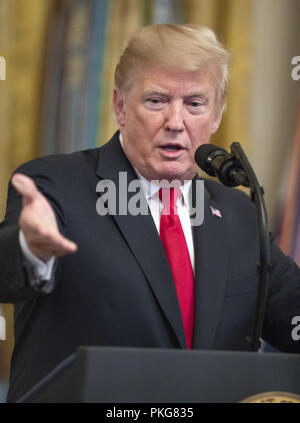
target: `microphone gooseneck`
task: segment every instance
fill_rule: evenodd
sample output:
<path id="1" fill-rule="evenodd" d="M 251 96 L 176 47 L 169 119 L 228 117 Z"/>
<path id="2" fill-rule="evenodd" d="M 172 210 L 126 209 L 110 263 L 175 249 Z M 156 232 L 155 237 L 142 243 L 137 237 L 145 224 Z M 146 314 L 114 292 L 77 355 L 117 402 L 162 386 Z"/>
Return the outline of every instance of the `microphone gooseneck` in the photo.
<path id="1" fill-rule="evenodd" d="M 264 192 L 258 181 L 256 176 L 240 144 L 236 142 L 231 144 L 231 154 L 221 148 L 214 145 L 208 144 L 201 145 L 195 152 L 195 160 L 197 164 L 203 171 L 212 176 L 216 176 L 225 185 L 231 187 L 242 185 L 250 188 L 250 192 L 251 200 L 255 203 L 257 216 L 259 235 L 259 258 L 257 264 L 256 263 L 259 282 L 257 292 L 257 296 L 256 311 L 254 316 L 252 333 L 245 338 L 251 345 L 253 351 L 258 351 L 260 344 L 260 339 L 262 332 L 268 289 L 271 265 L 270 254 L 270 240 L 269 236 L 267 214 L 263 197 Z"/>

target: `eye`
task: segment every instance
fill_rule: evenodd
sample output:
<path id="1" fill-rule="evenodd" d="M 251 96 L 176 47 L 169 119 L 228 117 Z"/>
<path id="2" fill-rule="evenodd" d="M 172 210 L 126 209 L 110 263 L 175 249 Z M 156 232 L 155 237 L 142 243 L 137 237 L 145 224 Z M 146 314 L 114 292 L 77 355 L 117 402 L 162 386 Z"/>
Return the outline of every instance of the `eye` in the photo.
<path id="1" fill-rule="evenodd" d="M 159 104 L 161 100 L 156 98 L 152 98 L 148 100 L 153 104 Z"/>
<path id="2" fill-rule="evenodd" d="M 152 104 L 161 104 L 159 103 L 163 102 L 163 100 L 159 98 L 150 98 L 146 100 Z"/>
<path id="3" fill-rule="evenodd" d="M 195 108 L 200 107 L 203 103 L 198 102 L 196 101 L 192 101 L 194 102 L 190 102 L 190 106 L 194 107 Z"/>
<path id="4" fill-rule="evenodd" d="M 204 111 L 207 105 L 207 101 L 203 99 L 204 100 L 188 100 L 186 103 L 186 105 L 191 112 L 194 113 L 200 113 Z"/>
<path id="5" fill-rule="evenodd" d="M 149 97 L 151 98 L 147 98 L 145 102 L 146 106 L 150 108 L 150 109 L 154 109 L 156 110 L 162 108 L 165 103 L 167 101 L 162 98 L 154 97 Z"/>

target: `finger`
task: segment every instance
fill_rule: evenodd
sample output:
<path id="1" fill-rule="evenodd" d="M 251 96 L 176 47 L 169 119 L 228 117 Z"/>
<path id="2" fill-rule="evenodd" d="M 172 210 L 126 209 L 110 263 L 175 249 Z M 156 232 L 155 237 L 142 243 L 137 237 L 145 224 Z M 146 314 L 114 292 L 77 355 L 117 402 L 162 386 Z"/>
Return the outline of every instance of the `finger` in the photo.
<path id="1" fill-rule="evenodd" d="M 78 248 L 77 244 L 62 236 L 60 236 L 60 245 L 64 252 L 65 251 L 67 253 L 75 253 L 78 249 Z"/>
<path id="2" fill-rule="evenodd" d="M 62 235 L 58 233 L 59 234 L 48 236 L 50 237 L 44 238 L 43 243 L 45 244 L 46 248 L 52 251 L 52 255 L 56 256 L 60 256 L 68 254 L 75 253 L 78 249 L 77 245 L 73 242 L 66 238 Z"/>
<path id="3" fill-rule="evenodd" d="M 77 251 L 77 247 L 76 245 L 70 246 L 71 245 L 66 246 L 66 245 L 62 243 L 58 243 L 56 244 L 51 246 L 49 252 L 50 253 L 49 256 L 60 257 L 62 257 L 66 255 L 75 253 Z"/>
<path id="4" fill-rule="evenodd" d="M 39 193 L 33 180 L 25 175 L 21 174 L 17 173 L 19 174 L 15 174 L 12 178 L 12 183 L 15 188 L 22 196 L 25 203 L 26 204 L 34 200 L 34 199 Z"/>
<path id="5" fill-rule="evenodd" d="M 40 239 L 33 240 L 29 246 L 30 251 L 37 257 L 42 261 L 46 262 L 52 257 L 61 257 L 70 254 L 75 253 L 78 249 L 77 245 L 68 240 L 65 244 L 64 240 L 52 240 L 54 239 L 49 240 L 38 238 Z"/>

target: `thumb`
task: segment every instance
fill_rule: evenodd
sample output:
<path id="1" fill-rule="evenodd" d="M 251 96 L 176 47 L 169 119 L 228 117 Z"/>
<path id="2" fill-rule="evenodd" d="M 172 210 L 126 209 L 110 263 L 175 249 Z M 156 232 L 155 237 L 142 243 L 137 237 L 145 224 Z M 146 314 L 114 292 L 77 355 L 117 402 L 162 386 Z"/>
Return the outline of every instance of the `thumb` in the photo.
<path id="1" fill-rule="evenodd" d="M 16 173 L 12 178 L 11 182 L 14 187 L 22 196 L 25 203 L 25 204 L 29 203 L 35 199 L 35 198 L 39 193 L 35 184 L 33 180 L 27 176 L 19 173 Z"/>

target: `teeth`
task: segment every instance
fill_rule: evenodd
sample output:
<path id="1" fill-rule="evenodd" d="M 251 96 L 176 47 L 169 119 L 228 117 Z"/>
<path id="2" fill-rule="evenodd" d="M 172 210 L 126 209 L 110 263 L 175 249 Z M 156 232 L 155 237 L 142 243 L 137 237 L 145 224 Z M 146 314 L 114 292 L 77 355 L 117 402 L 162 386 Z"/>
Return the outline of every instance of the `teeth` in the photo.
<path id="1" fill-rule="evenodd" d="M 180 147 L 176 146 L 172 147 L 164 147 L 165 150 L 170 151 L 176 151 L 180 149 Z"/>

